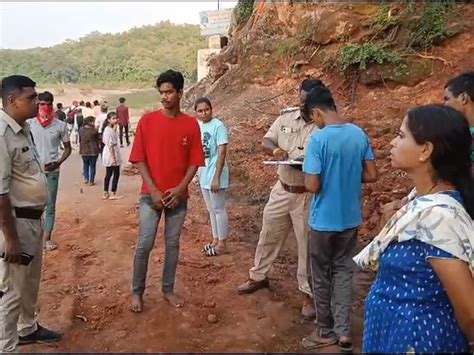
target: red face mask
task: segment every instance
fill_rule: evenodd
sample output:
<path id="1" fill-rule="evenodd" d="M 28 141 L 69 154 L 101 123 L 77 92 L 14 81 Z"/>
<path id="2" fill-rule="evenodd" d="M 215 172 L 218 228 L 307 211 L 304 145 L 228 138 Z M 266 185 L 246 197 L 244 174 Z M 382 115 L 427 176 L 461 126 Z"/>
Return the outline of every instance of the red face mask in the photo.
<path id="1" fill-rule="evenodd" d="M 48 126 L 52 123 L 54 116 L 54 110 L 52 105 L 39 105 L 38 114 L 37 113 L 37 118 L 42 127 L 44 128 Z"/>

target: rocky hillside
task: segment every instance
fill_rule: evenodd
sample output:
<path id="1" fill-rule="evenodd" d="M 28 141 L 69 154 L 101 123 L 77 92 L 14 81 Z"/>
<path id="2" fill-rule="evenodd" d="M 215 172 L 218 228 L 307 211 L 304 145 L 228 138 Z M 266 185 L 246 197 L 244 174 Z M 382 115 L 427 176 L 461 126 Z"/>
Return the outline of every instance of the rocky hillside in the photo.
<path id="1" fill-rule="evenodd" d="M 236 9 L 236 21 L 228 47 L 212 59 L 209 76 L 186 93 L 186 103 L 190 109 L 196 96 L 207 95 L 213 100 L 216 111 L 230 127 L 232 139 L 230 162 L 232 168 L 233 194 L 236 201 L 262 206 L 275 179 L 274 169 L 265 167 L 261 163 L 264 157 L 260 148 L 260 139 L 283 107 L 296 105 L 298 84 L 305 77 L 319 78 L 331 88 L 342 114 L 350 116 L 369 133 L 376 151 L 381 178 L 378 183 L 367 186 L 364 192 L 364 207 L 365 224 L 361 234 L 363 241 L 372 236 L 378 220 L 378 206 L 406 193 L 410 186 L 403 174 L 392 169 L 388 159 L 389 145 L 407 109 L 415 105 L 441 101 L 444 84 L 451 77 L 463 71 L 474 69 L 474 6 L 449 3 L 368 4 L 271 2 L 263 1 L 257 3 L 241 2 Z M 259 219 L 251 215 L 242 217 L 251 230 L 258 229 Z"/>

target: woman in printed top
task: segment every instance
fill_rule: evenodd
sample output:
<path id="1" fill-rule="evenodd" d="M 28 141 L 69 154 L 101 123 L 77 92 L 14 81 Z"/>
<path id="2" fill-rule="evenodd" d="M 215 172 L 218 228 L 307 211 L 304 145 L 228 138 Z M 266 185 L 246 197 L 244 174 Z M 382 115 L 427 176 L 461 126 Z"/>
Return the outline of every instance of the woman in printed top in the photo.
<path id="1" fill-rule="evenodd" d="M 118 135 L 116 129 L 118 121 L 115 112 L 109 112 L 103 125 L 102 134 L 102 141 L 104 146 L 102 156 L 103 165 L 106 167 L 106 174 L 104 180 L 104 190 L 103 199 L 115 200 L 123 197 L 117 195 L 118 184 L 120 175 L 120 167 L 122 162 L 121 158 L 120 149 L 118 143 Z M 112 195 L 110 195 L 109 190 L 111 181 L 112 181 L 111 188 Z"/>
<path id="2" fill-rule="evenodd" d="M 195 104 L 195 109 L 197 117 L 200 122 L 201 136 L 204 150 L 206 166 L 199 168 L 198 172 L 199 182 L 205 203 L 210 215 L 211 226 L 213 238 L 211 243 L 207 244 L 203 249 L 203 253 L 208 256 L 216 256 L 226 252 L 226 241 L 228 237 L 229 230 L 228 225 L 228 216 L 226 208 L 226 191 L 229 186 L 229 170 L 226 162 L 226 158 L 228 141 L 228 133 L 227 129 L 221 120 L 213 116 L 212 105 L 209 99 L 205 97 L 199 97 Z"/>
<path id="3" fill-rule="evenodd" d="M 363 352 L 467 352 L 474 342 L 474 277 L 474 184 L 470 172 L 470 153 L 471 139 L 468 122 L 462 114 L 450 107 L 438 105 L 427 105 L 410 110 L 402 123 L 398 136 L 392 141 L 391 160 L 394 167 L 405 171 L 414 182 L 415 188 L 402 203 L 397 202 L 384 206 L 383 220 L 385 224 L 378 236 L 354 259 L 359 266 L 373 268 L 379 272 L 366 301 L 363 348 Z"/>

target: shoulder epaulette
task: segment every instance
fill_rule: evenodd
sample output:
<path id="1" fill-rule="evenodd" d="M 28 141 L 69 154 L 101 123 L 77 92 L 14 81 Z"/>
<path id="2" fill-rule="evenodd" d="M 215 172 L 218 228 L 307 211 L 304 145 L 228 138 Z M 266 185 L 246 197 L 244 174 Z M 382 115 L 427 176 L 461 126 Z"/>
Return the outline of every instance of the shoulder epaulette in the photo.
<path id="1" fill-rule="evenodd" d="M 2 119 L 0 119 L 0 136 L 4 136 L 6 132 L 8 125 L 8 123 Z"/>
<path id="2" fill-rule="evenodd" d="M 286 114 L 287 113 L 291 113 L 296 111 L 299 110 L 299 107 L 290 107 L 286 108 L 280 111 L 280 115 Z"/>

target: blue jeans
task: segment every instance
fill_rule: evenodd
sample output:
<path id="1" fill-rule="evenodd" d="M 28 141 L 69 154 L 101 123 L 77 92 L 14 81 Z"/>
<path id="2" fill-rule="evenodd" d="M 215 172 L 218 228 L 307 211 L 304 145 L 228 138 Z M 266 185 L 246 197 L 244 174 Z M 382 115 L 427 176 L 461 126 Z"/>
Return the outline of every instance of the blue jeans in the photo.
<path id="1" fill-rule="evenodd" d="M 96 171 L 96 167 L 98 156 L 82 156 L 83 164 L 83 176 L 86 182 L 93 182 L 95 181 Z"/>
<path id="2" fill-rule="evenodd" d="M 181 201 L 177 208 L 159 210 L 155 208 L 150 195 L 141 195 L 139 202 L 139 236 L 134 259 L 133 280 L 133 293 L 140 296 L 144 293 L 150 253 L 154 245 L 160 219 L 163 213 L 165 217 L 165 256 L 162 280 L 162 291 L 165 293 L 170 293 L 174 291 L 175 278 L 179 255 L 180 237 L 187 211 L 187 201 Z"/>

